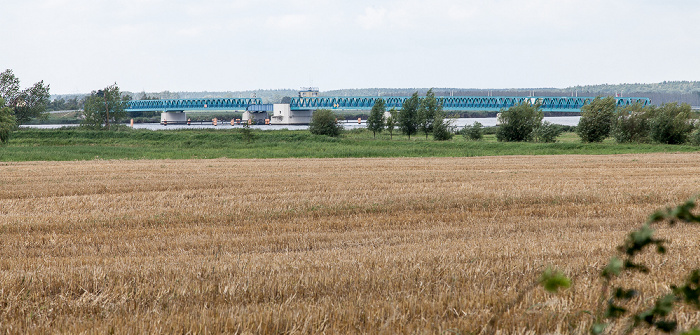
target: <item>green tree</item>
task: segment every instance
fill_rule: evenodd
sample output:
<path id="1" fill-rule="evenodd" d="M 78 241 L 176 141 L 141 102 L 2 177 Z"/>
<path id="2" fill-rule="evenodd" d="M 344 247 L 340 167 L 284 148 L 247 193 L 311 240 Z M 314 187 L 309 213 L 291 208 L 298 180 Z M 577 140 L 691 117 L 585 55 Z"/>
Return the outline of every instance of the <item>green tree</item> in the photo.
<path id="1" fill-rule="evenodd" d="M 496 136 L 498 141 L 507 142 L 515 142 L 530 141 L 534 139 L 534 131 L 541 125 L 543 117 L 543 113 L 540 109 L 538 104 L 532 104 L 526 101 L 499 113 L 498 117 L 498 121 L 500 125 L 497 131 Z"/>
<path id="2" fill-rule="evenodd" d="M 386 111 L 385 103 L 383 99 L 380 98 L 375 101 L 374 107 L 373 105 L 370 115 L 367 120 L 367 126 L 368 130 L 372 131 L 375 138 L 377 132 L 381 132 L 384 128 L 384 114 Z"/>
<path id="3" fill-rule="evenodd" d="M 15 108 L 15 116 L 19 124 L 24 124 L 35 118 L 46 118 L 46 108 L 49 102 L 50 95 L 49 90 L 49 86 L 44 86 L 43 81 L 40 82 L 36 83 L 31 87 L 20 92 L 19 100 Z"/>
<path id="4" fill-rule="evenodd" d="M 689 141 L 692 144 L 698 146 L 700 146 L 700 128 L 698 128 L 690 134 Z"/>
<path id="5" fill-rule="evenodd" d="M 20 90 L 20 82 L 18 78 L 14 75 L 12 70 L 8 69 L 1 73 L 0 74 L 0 98 L 4 99 L 5 103 L 3 105 L 4 107 L 6 103 L 8 107 L 14 104 L 19 94 Z"/>
<path id="6" fill-rule="evenodd" d="M 314 111 L 309 125 L 309 129 L 312 134 L 321 135 L 325 135 L 333 137 L 339 136 L 342 129 L 341 125 L 337 124 L 336 119 L 336 115 L 331 110 L 325 109 L 321 109 Z"/>
<path id="7" fill-rule="evenodd" d="M 556 142 L 556 138 L 564 131 L 560 125 L 553 124 L 547 121 L 543 121 L 540 126 L 535 129 L 534 134 L 534 138 L 537 142 L 550 143 Z"/>
<path id="8" fill-rule="evenodd" d="M 463 135 L 466 139 L 478 141 L 482 139 L 483 139 L 484 134 L 483 125 L 479 122 L 474 122 L 474 124 L 465 126 L 462 132 Z"/>
<path id="9" fill-rule="evenodd" d="M 452 139 L 454 135 L 453 127 L 449 119 L 445 118 L 444 114 L 441 109 L 436 111 L 432 124 L 434 125 L 432 131 L 434 140 L 443 141 Z"/>
<path id="10" fill-rule="evenodd" d="M 398 126 L 400 130 L 410 138 L 410 136 L 416 134 L 418 129 L 418 120 L 417 116 L 418 110 L 420 103 L 420 99 L 417 92 L 416 92 L 402 104 L 402 108 L 398 115 Z"/>
<path id="11" fill-rule="evenodd" d="M 652 116 L 650 122 L 650 135 L 653 141 L 660 143 L 673 144 L 682 144 L 687 140 L 694 127 L 691 121 L 691 106 L 687 104 L 668 103 L 652 110 Z"/>
<path id="12" fill-rule="evenodd" d="M 424 132 L 427 139 L 429 133 L 433 131 L 434 122 L 436 117 L 438 113 L 442 111 L 442 106 L 436 98 L 431 88 L 427 93 L 425 98 L 420 100 L 420 105 L 418 109 L 417 118 L 418 127 L 420 131 Z"/>
<path id="13" fill-rule="evenodd" d="M 644 143 L 649 142 L 650 128 L 650 116 L 654 108 L 653 106 L 645 107 L 640 104 L 632 104 L 616 111 L 613 120 L 611 133 L 616 142 L 621 143 Z"/>
<path id="14" fill-rule="evenodd" d="M 5 100 L 4 106 L 11 108 L 15 117 L 17 124 L 24 124 L 35 118 L 40 118 L 44 117 L 49 103 L 50 96 L 49 92 L 50 88 L 41 81 L 26 89 L 20 91 L 19 80 L 9 68 L 0 74 L 0 98 Z"/>
<path id="15" fill-rule="evenodd" d="M 397 122 L 396 123 L 397 117 L 397 112 L 395 108 L 393 108 L 389 111 L 389 115 L 386 117 L 385 121 L 385 125 L 387 130 L 390 134 L 390 139 L 393 139 L 393 132 Z"/>
<path id="16" fill-rule="evenodd" d="M 8 141 L 11 133 L 14 129 L 16 125 L 15 117 L 13 112 L 11 108 L 4 106 L 5 102 L 3 98 L 0 98 L 0 143 L 4 143 Z"/>
<path id="17" fill-rule="evenodd" d="M 114 123 L 126 117 L 127 113 L 125 110 L 126 104 L 131 98 L 127 95 L 123 95 L 116 84 L 107 87 L 103 90 L 93 91 L 86 101 L 83 113 L 85 117 L 81 125 L 88 128 L 97 129 L 110 129 L 110 123 Z"/>
<path id="18" fill-rule="evenodd" d="M 592 142 L 601 142 L 610 135 L 616 108 L 616 100 L 612 97 L 602 98 L 598 97 L 591 102 L 585 105 L 581 109 L 581 117 L 578 125 L 576 129 L 577 133 L 583 142 L 589 143 Z"/>

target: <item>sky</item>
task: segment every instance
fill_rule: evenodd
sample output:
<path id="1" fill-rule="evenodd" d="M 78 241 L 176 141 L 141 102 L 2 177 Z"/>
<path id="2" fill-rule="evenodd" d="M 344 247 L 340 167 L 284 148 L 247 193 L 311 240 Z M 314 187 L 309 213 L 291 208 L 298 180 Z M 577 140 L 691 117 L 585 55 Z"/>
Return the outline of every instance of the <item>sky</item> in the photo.
<path id="1" fill-rule="evenodd" d="M 41 80 L 50 85 L 52 94 L 87 93 L 116 83 L 122 91 L 140 92 L 221 91 L 319 87 L 321 91 L 348 88 L 409 88 L 424 87 L 480 89 L 566 87 L 578 85 L 631 83 L 650 83 L 681 80 L 700 80 L 700 0 L 436 0 L 432 1 L 396 0 L 351 1 L 305 0 L 0 0 L 0 71 L 11 69 L 25 88 Z"/>

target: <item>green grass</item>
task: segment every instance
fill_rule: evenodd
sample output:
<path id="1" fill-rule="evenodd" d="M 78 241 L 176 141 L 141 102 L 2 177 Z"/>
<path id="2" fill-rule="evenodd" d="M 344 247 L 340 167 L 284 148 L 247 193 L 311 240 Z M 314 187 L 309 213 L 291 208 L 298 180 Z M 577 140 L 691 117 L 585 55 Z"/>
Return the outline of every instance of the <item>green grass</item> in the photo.
<path id="1" fill-rule="evenodd" d="M 37 161 L 115 159 L 179 159 L 202 158 L 332 158 L 355 157 L 451 157 L 515 155 L 602 154 L 669 152 L 690 152 L 699 151 L 700 147 L 656 144 L 618 144 L 609 139 L 602 143 L 582 144 L 575 133 L 564 133 L 557 143 L 505 143 L 497 142 L 494 135 L 488 135 L 481 141 L 468 141 L 458 134 L 452 141 L 438 142 L 420 135 L 412 136 L 410 140 L 405 135 L 395 135 L 392 140 L 387 133 L 380 133 L 375 140 L 370 131 L 362 130 L 347 131 L 338 138 L 313 135 L 306 131 L 275 130 L 271 131 L 253 130 L 255 138 L 250 144 L 246 142 L 240 129 L 224 130 L 176 130 L 160 131 L 140 130 L 94 131 L 72 128 L 48 130 L 25 129 L 14 132 L 9 143 L 0 146 L 0 161 Z"/>

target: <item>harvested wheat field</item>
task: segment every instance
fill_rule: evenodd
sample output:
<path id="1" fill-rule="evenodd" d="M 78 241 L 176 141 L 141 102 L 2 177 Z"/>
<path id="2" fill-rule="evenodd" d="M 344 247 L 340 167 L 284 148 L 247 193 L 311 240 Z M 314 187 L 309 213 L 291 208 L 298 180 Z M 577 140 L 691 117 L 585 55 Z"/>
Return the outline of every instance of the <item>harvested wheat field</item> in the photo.
<path id="1" fill-rule="evenodd" d="M 599 272 L 629 231 L 639 226 L 653 210 L 681 203 L 700 191 L 700 154 L 648 154 L 603 156 L 521 156 L 466 158 L 107 161 L 0 163 L 0 333 L 334 333 L 586 333 L 599 295 Z M 680 283 L 689 271 L 700 266 L 700 227 L 684 226 L 659 229 L 659 234 L 671 240 L 668 258 L 648 257 L 652 264 L 651 280 L 640 282 L 647 295 L 635 299 L 640 307 L 654 293 L 668 292 L 667 281 Z M 573 280 L 572 288 L 556 295 L 531 287 L 548 264 L 564 270 Z M 683 309 L 676 318 L 684 328 L 700 324 L 700 313 Z M 522 293 L 522 300 L 507 308 Z M 625 277 L 632 284 L 639 278 Z"/>

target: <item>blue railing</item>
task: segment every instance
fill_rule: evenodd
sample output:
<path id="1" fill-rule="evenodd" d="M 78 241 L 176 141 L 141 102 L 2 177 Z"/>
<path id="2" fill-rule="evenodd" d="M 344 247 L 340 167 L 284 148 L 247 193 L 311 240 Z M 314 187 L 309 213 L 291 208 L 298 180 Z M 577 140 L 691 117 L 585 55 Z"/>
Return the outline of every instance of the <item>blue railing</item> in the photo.
<path id="1" fill-rule="evenodd" d="M 539 105 L 542 111 L 578 112 L 584 105 L 589 103 L 596 98 L 590 97 L 497 97 L 442 96 L 436 97 L 442 104 L 444 110 L 453 111 L 498 111 L 526 102 Z M 256 108 L 248 107 L 255 105 L 262 105 L 261 98 L 218 98 L 216 99 L 180 99 L 158 100 L 133 100 L 128 102 L 126 111 L 158 111 L 162 112 L 177 111 L 208 110 L 269 110 L 271 106 Z M 378 98 L 383 98 L 387 109 L 395 108 L 400 110 L 404 102 L 411 97 L 306 97 L 292 98 L 290 102 L 290 109 L 296 110 L 334 109 L 347 110 L 368 110 L 372 108 Z M 615 97 L 617 106 L 622 107 L 638 103 L 645 106 L 651 104 L 650 99 L 639 97 Z"/>
<path id="2" fill-rule="evenodd" d="M 506 109 L 525 102 L 539 104 L 542 111 L 564 111 L 573 112 L 580 111 L 581 107 L 595 99 L 594 97 L 490 97 L 444 96 L 436 97 L 442 104 L 444 110 L 457 111 L 498 111 L 502 109 Z M 392 108 L 401 109 L 403 103 L 411 97 L 306 97 L 292 98 L 290 104 L 291 110 L 304 110 L 325 108 L 332 109 L 363 110 L 372 108 L 378 98 L 384 98 L 386 109 Z M 645 106 L 651 104 L 650 99 L 638 97 L 616 97 L 616 102 L 619 107 L 640 103 Z"/>
<path id="3" fill-rule="evenodd" d="M 126 112 L 140 111 L 159 111 L 163 112 L 193 110 L 246 110 L 251 105 L 263 104 L 261 98 L 214 98 L 210 99 L 178 99 L 156 100 L 132 100 L 127 103 Z"/>

